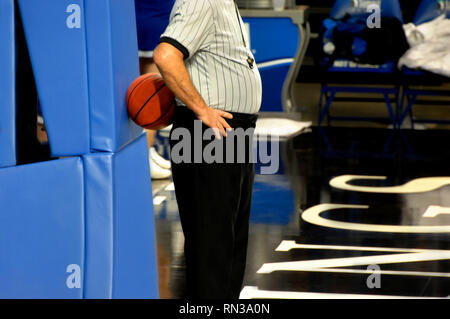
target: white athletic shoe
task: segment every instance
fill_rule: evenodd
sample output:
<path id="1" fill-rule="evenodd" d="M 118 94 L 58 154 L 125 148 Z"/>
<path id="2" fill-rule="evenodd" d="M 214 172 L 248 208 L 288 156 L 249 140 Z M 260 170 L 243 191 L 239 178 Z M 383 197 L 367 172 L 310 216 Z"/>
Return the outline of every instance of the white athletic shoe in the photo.
<path id="1" fill-rule="evenodd" d="M 167 170 L 171 168 L 171 163 L 160 155 L 155 149 L 154 147 L 151 147 L 149 151 L 149 158 L 162 168 Z"/>
<path id="2" fill-rule="evenodd" d="M 150 158 L 149 159 L 149 164 L 150 168 L 151 178 L 155 180 L 160 179 L 167 179 L 171 177 L 171 171 L 167 169 L 165 169 L 161 167 L 154 161 Z"/>

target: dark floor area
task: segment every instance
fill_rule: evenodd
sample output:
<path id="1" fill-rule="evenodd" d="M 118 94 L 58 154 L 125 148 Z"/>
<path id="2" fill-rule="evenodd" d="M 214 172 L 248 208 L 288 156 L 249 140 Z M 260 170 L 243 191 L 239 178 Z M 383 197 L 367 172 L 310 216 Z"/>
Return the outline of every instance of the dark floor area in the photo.
<path id="1" fill-rule="evenodd" d="M 450 295 L 450 165 L 450 151 L 445 140 L 450 139 L 450 130 L 392 130 L 386 129 L 333 127 L 321 129 L 315 127 L 311 129 L 280 144 L 281 166 L 278 175 L 257 175 L 254 188 L 247 269 L 242 298 L 315 298 L 392 296 L 415 297 L 446 297 Z M 179 221 L 173 187 L 170 182 L 154 183 L 154 196 L 159 258 L 160 292 L 163 298 L 183 298 L 184 273 L 183 258 L 183 235 Z M 374 275 L 380 275 L 378 284 Z"/>

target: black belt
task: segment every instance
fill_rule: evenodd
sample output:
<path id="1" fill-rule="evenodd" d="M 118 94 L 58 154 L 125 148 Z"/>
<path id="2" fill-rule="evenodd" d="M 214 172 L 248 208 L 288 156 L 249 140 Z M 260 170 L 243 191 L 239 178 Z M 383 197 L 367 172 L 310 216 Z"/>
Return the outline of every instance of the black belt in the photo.
<path id="1" fill-rule="evenodd" d="M 232 112 L 227 112 L 233 115 L 232 119 L 225 118 L 226 122 L 233 128 L 240 127 L 248 127 L 255 126 L 258 115 L 256 114 L 252 114 Z M 173 122 L 181 124 L 182 123 L 190 122 L 193 120 L 197 119 L 196 115 L 188 108 L 183 105 L 176 105 L 175 110 L 173 118 Z"/>

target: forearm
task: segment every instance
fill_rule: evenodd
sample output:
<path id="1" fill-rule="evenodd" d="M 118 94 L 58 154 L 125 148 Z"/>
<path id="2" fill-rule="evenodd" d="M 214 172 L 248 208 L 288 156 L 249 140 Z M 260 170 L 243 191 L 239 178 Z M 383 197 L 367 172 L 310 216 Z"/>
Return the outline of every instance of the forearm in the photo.
<path id="1" fill-rule="evenodd" d="M 193 84 L 183 60 L 184 56 L 182 52 L 170 44 L 163 42 L 154 50 L 154 60 L 167 86 L 185 105 L 195 113 L 196 117 L 206 125 L 214 129 L 218 139 L 220 139 L 220 131 L 226 137 L 226 129 L 231 129 L 230 125 L 226 122 L 225 118 L 230 119 L 233 117 L 230 113 L 212 108 L 207 105 Z"/>
<path id="2" fill-rule="evenodd" d="M 168 44 L 162 43 L 155 49 L 155 62 L 168 87 L 184 104 L 196 114 L 198 114 L 207 107 L 207 105 L 193 84 L 183 60 L 182 56 L 166 52 L 164 47 Z"/>

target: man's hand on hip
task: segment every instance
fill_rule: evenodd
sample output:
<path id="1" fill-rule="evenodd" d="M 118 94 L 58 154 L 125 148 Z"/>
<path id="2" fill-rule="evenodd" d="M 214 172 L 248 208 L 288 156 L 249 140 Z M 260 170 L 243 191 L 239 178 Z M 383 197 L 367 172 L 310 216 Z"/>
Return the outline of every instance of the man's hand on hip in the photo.
<path id="1" fill-rule="evenodd" d="M 154 51 L 154 60 L 166 84 L 179 99 L 191 110 L 195 113 L 198 119 L 202 121 L 206 125 L 214 129 L 216 137 L 220 139 L 220 132 L 226 137 L 226 130 L 231 128 L 225 119 L 234 117 L 230 113 L 214 109 L 208 106 L 194 86 L 184 63 L 183 53 L 171 44 L 162 42 Z"/>
<path id="2" fill-rule="evenodd" d="M 220 132 L 225 136 L 227 136 L 226 131 L 231 129 L 230 125 L 226 121 L 225 119 L 231 119 L 234 117 L 230 113 L 220 110 L 214 109 L 210 107 L 205 107 L 200 110 L 196 112 L 196 117 L 204 123 L 204 124 L 213 129 L 217 138 L 220 139 Z"/>

